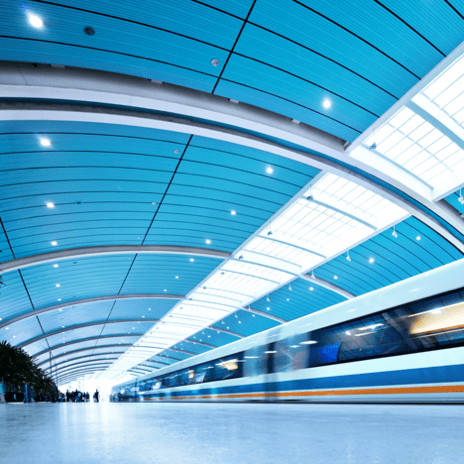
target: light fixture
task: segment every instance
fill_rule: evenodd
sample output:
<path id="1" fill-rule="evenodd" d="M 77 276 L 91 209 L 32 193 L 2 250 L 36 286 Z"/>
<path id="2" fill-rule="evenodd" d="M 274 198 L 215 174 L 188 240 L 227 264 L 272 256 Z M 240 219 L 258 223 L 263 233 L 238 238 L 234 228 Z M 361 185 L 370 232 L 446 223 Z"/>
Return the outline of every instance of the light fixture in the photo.
<path id="1" fill-rule="evenodd" d="M 62 301 L 61 297 L 60 299 L 59 297 L 58 301 Z"/>
<path id="2" fill-rule="evenodd" d="M 330 108 L 332 104 L 330 100 L 326 98 L 327 99 L 324 99 L 323 103 L 323 107 L 327 109 Z"/>
<path id="3" fill-rule="evenodd" d="M 56 287 L 60 287 L 60 286 L 59 282 L 57 285 L 56 283 Z"/>
<path id="4" fill-rule="evenodd" d="M 274 172 L 272 167 L 267 167 L 266 171 L 268 174 L 272 174 Z"/>
<path id="5" fill-rule="evenodd" d="M 51 244 L 53 246 L 57 246 L 58 244 L 58 242 L 56 241 L 52 241 Z"/>
<path id="6" fill-rule="evenodd" d="M 351 262 L 351 257 L 349 256 L 349 252 L 347 252 L 346 260 L 349 262 Z"/>
<path id="7" fill-rule="evenodd" d="M 461 188 L 460 190 L 460 195 L 458 199 L 458 201 L 461 203 L 459 204 L 464 204 L 464 199 L 461 192 Z"/>
<path id="8" fill-rule="evenodd" d="M 312 291 L 315 289 L 313 287 L 309 287 L 309 290 Z"/>
<path id="9" fill-rule="evenodd" d="M 270 309 L 270 307 L 268 307 L 265 309 L 269 311 Z"/>
<path id="10" fill-rule="evenodd" d="M 395 225 L 393 228 L 392 236 L 395 238 L 399 237 L 398 236 L 397 231 L 396 233 Z"/>
<path id="11" fill-rule="evenodd" d="M 215 67 L 217 67 L 220 63 L 219 59 L 215 58 L 211 60 L 211 65 Z"/>
<path id="12" fill-rule="evenodd" d="M 167 292 L 167 289 L 164 289 L 164 292 Z"/>
<path id="13" fill-rule="evenodd" d="M 47 208 L 53 208 L 55 207 L 54 203 L 50 202 L 47 202 L 46 204 Z"/>
<path id="14" fill-rule="evenodd" d="M 351 335 L 351 332 L 350 331 L 346 331 L 347 336 L 348 335 Z"/>
<path id="15" fill-rule="evenodd" d="M 176 154 L 180 153 L 179 152 L 179 150 L 177 149 L 175 149 L 172 151 Z"/>
<path id="16" fill-rule="evenodd" d="M 178 279 L 179 277 L 180 276 L 175 276 L 175 279 Z"/>
<path id="17" fill-rule="evenodd" d="M 194 262 L 194 259 L 192 258 L 190 258 L 190 262 Z"/>
<path id="18" fill-rule="evenodd" d="M 290 283 L 288 288 L 290 292 L 291 290 L 292 292 L 292 288 Z"/>
<path id="19" fill-rule="evenodd" d="M 234 210 L 232 210 L 231 213 L 231 215 L 236 215 L 236 211 Z"/>
<path id="20" fill-rule="evenodd" d="M 374 258 L 372 257 L 370 258 L 369 259 L 369 263 L 372 264 L 374 263 Z"/>
<path id="21" fill-rule="evenodd" d="M 40 144 L 45 147 L 50 147 L 51 145 L 51 141 L 47 138 L 41 137 L 40 140 Z"/>
<path id="22" fill-rule="evenodd" d="M 43 26 L 43 20 L 38 16 L 34 14 L 30 13 L 28 16 L 29 22 L 32 26 L 38 29 L 42 28 Z"/>
<path id="23" fill-rule="evenodd" d="M 421 236 L 419 235 L 417 235 L 416 238 L 417 241 L 420 241 L 421 240 Z"/>
<path id="24" fill-rule="evenodd" d="M 311 271 L 311 278 L 315 279 L 314 271 Z"/>
<path id="25" fill-rule="evenodd" d="M 270 299 L 268 295 L 266 298 L 267 303 L 268 302 L 270 302 Z"/>
<path id="26" fill-rule="evenodd" d="M 211 240 L 210 239 L 206 239 L 205 243 L 206 241 L 206 244 L 211 244 Z"/>
<path id="27" fill-rule="evenodd" d="M 54 268 L 58 268 L 60 266 L 58 264 L 54 264 L 53 266 Z"/>
<path id="28" fill-rule="evenodd" d="M 338 276 L 336 275 L 335 274 L 333 278 L 336 280 L 338 279 Z"/>

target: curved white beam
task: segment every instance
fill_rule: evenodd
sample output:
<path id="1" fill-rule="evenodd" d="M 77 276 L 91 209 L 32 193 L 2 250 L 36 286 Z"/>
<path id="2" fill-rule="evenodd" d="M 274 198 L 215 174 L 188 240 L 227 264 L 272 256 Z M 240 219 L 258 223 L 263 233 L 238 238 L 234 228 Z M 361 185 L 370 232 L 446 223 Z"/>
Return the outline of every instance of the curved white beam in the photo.
<path id="1" fill-rule="evenodd" d="M 57 359 L 63 357 L 68 356 L 86 351 L 94 351 L 97 347 L 93 346 L 93 347 L 84 348 L 67 353 L 63 353 L 41 362 L 36 365 L 40 367 L 45 364 L 52 362 Z M 119 354 L 119 355 L 123 354 L 123 351 L 119 351 L 115 353 L 114 351 L 112 352 L 107 352 L 91 354 L 87 354 L 83 356 L 79 356 L 60 363 L 53 364 L 52 363 L 52 367 L 44 367 L 41 369 L 48 370 L 54 367 L 53 366 L 63 364 L 64 362 L 68 362 L 72 360 L 84 358 L 91 357 L 110 355 Z M 119 345 L 105 345 L 101 347 L 116 346 L 121 346 Z M 100 345 L 98 348 L 101 348 Z"/>
<path id="2" fill-rule="evenodd" d="M 107 255 L 124 254 L 167 254 L 197 256 L 221 259 L 225 259 L 230 256 L 229 252 L 194 247 L 163 245 L 109 245 L 105 246 L 84 247 L 55 251 L 16 259 L 4 262 L 0 264 L 0 273 L 4 273 L 20 269 L 45 263 L 77 258 Z"/>
<path id="3" fill-rule="evenodd" d="M 355 298 L 355 295 L 331 283 L 319 278 L 315 276 L 313 277 L 307 274 L 303 274 L 299 277 L 305 280 L 316 284 L 320 286 L 328 289 L 348 299 L 352 299 Z"/>
<path id="4" fill-rule="evenodd" d="M 365 176 L 351 171 L 350 165 L 378 178 L 400 190 L 425 206 L 464 234 L 464 226 L 456 215 L 450 215 L 432 201 L 432 190 L 421 188 L 417 191 L 410 187 L 416 185 L 414 176 L 402 176 L 402 181 L 385 173 L 395 172 L 396 165 L 391 162 L 391 169 L 377 169 L 349 155 L 342 140 L 305 124 L 294 124 L 289 118 L 242 103 L 237 105 L 224 98 L 198 91 L 167 84 L 155 85 L 148 80 L 127 76 L 105 73 L 97 71 L 64 68 L 56 69 L 43 64 L 37 68 L 27 64 L 6 63 L 0 66 L 3 83 L 0 87 L 0 97 L 11 98 L 74 101 L 105 105 L 114 105 L 137 109 L 137 113 L 103 108 L 81 108 L 70 105 L 66 112 L 63 105 L 47 105 L 41 107 L 21 104 L 3 105 L 4 110 L 0 112 L 0 120 L 67 120 L 142 126 L 203 136 L 252 147 L 292 159 L 331 172 L 352 180 L 386 197 L 415 215 L 464 252 L 464 246 L 437 221 L 429 221 L 431 215 Z M 233 126 L 240 130 L 250 131 L 286 141 L 329 156 L 332 160 L 312 154 L 297 151 L 238 131 L 176 118 L 175 115 L 186 115 Z M 141 109 L 149 111 L 169 112 L 172 116 L 139 113 Z M 339 165 L 335 160 L 340 160 L 348 166 Z"/>
<path id="5" fill-rule="evenodd" d="M 6 326 L 8 326 L 20 321 L 35 317 L 42 314 L 79 305 L 83 305 L 105 301 L 112 301 L 132 299 L 174 299 L 179 300 L 185 297 L 182 295 L 160 294 L 130 294 L 126 295 L 112 295 L 71 301 L 36 310 L 22 314 L 14 318 L 0 322 L 0 329 Z"/>

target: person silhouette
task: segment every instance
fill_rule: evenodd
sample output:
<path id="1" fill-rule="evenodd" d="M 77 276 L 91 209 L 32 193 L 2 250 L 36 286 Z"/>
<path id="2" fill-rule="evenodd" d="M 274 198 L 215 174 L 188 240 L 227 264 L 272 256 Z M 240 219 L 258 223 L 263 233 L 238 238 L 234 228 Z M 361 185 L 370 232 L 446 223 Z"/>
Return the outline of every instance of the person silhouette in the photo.
<path id="1" fill-rule="evenodd" d="M 97 389 L 94 394 L 94 399 L 97 404 L 99 401 L 99 394 L 98 389 Z"/>

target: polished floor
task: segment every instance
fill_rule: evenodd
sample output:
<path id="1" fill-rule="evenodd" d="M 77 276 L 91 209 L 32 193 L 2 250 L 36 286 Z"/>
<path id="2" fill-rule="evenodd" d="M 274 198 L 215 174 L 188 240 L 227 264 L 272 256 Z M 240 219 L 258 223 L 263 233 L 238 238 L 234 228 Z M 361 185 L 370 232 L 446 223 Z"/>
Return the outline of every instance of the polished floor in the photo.
<path id="1" fill-rule="evenodd" d="M 362 464 L 428 463 L 435 464 L 464 463 L 464 405 L 429 406 L 420 405 L 230 404 L 177 404 L 171 403 L 153 404 L 64 403 L 60 404 L 0 404 L 0 464 L 65 464 L 69 463 L 90 464 L 114 463 L 201 464 L 345 463 Z"/>

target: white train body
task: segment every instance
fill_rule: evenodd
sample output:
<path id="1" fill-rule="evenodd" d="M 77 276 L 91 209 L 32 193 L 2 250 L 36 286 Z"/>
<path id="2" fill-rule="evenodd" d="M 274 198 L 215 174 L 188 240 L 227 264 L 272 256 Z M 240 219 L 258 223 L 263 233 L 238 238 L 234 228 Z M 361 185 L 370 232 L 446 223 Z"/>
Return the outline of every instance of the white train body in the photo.
<path id="1" fill-rule="evenodd" d="M 115 401 L 260 401 L 379 402 L 464 403 L 464 303 L 458 290 L 464 286 L 464 259 L 435 270 L 314 313 L 159 370 L 153 373 L 114 387 L 112 396 Z M 437 295 L 451 304 L 437 304 Z M 356 342 L 360 349 L 346 348 Z M 346 330 L 346 324 L 353 325 L 352 329 Z M 365 325 L 367 319 L 374 321 Z"/>

